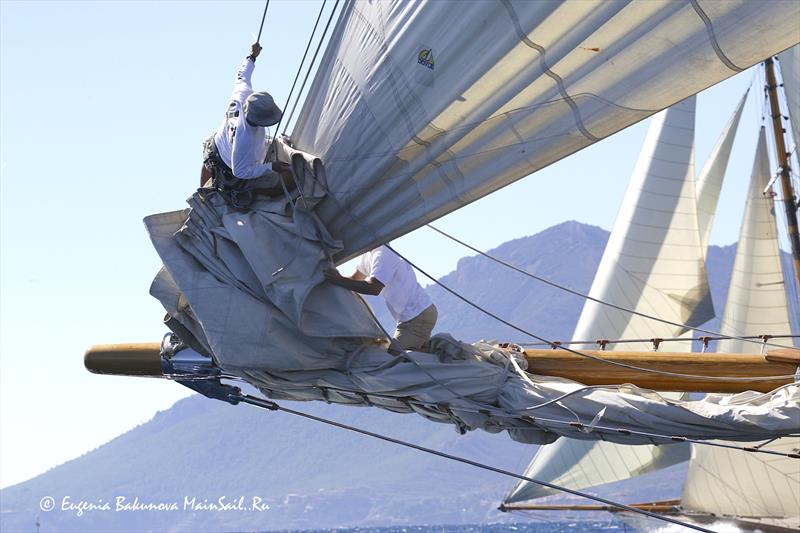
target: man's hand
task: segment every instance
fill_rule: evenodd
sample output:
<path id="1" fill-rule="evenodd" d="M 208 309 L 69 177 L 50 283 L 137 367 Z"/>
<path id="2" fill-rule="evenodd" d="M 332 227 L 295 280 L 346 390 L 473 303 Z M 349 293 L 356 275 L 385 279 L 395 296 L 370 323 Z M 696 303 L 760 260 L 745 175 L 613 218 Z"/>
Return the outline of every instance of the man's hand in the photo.
<path id="1" fill-rule="evenodd" d="M 257 42 L 251 45 L 250 52 L 249 56 L 253 58 L 254 61 L 257 58 L 260 53 L 262 49 L 261 45 Z"/>
<path id="2" fill-rule="evenodd" d="M 336 268 L 327 268 L 323 273 L 325 277 L 328 281 L 335 282 L 340 280 L 343 278 Z"/>

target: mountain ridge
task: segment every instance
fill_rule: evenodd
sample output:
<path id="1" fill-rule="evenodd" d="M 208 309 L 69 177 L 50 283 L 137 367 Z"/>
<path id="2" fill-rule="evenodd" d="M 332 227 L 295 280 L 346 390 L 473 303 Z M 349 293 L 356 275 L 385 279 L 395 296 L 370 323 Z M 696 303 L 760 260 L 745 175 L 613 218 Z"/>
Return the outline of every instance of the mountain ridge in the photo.
<path id="1" fill-rule="evenodd" d="M 517 520 L 494 510 L 513 480 L 370 439 L 288 416 L 191 396 L 97 448 L 25 482 L 0 490 L 2 531 L 29 531 L 38 514 L 45 531 L 205 531 L 460 523 Z M 580 314 L 582 299 L 505 269 L 485 257 L 473 255 L 460 259 L 455 270 L 441 278 L 442 282 L 511 322 L 550 339 L 568 339 Z M 294 408 L 513 471 L 522 471 L 537 448 L 512 441 L 507 435 L 474 432 L 459 437 L 452 426 L 430 422 L 414 414 L 402 415 L 374 409 L 312 403 L 280 402 Z M 531 236 L 503 243 L 487 253 L 582 293 L 587 293 L 609 235 L 604 229 L 567 221 Z M 516 341 L 529 340 L 505 325 L 490 322 L 484 315 L 435 285 L 426 289 L 441 311 L 437 329 L 472 342 L 480 337 Z M 682 475 L 681 467 L 660 473 L 661 484 L 644 477 L 607 489 L 608 497 L 656 499 L 674 497 Z M 96 505 L 98 501 L 114 503 L 117 497 L 144 502 L 175 502 L 180 510 L 165 512 L 87 510 L 80 516 L 63 506 L 64 497 Z M 723 302 L 735 247 L 710 247 L 707 263 L 714 302 Z M 183 508 L 184 500 L 215 503 L 221 496 L 228 502 L 259 497 L 270 508 L 265 511 L 208 511 Z M 44 497 L 52 497 L 58 507 L 49 513 L 39 510 Z M 388 315 L 382 302 L 374 307 L 384 321 Z"/>

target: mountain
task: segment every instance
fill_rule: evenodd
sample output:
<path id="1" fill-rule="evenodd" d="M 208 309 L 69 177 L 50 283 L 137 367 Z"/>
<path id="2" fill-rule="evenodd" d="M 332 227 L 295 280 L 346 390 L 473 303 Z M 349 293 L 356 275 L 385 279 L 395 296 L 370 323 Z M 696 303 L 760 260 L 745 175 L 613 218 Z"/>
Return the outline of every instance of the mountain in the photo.
<path id="1" fill-rule="evenodd" d="M 223 403 L 196 396 L 182 400 L 152 419 L 96 449 L 28 481 L 0 491 L 0 531 L 35 531 L 37 515 L 43 531 L 228 531 L 415 524 L 475 523 L 521 519 L 494 510 L 513 479 L 293 416 Z M 481 256 L 460 259 L 456 270 L 440 279 L 444 284 L 512 322 L 550 339 L 569 339 L 579 315 L 583 300 L 506 269 Z M 505 434 L 471 433 L 460 437 L 450 425 L 432 423 L 416 415 L 395 414 L 376 409 L 321 404 L 280 402 L 286 406 L 520 473 L 536 449 L 510 440 Z M 568 221 L 532 236 L 508 242 L 489 252 L 513 264 L 581 292 L 587 292 L 609 234 L 601 228 Z M 469 341 L 481 338 L 529 342 L 523 335 L 495 321 L 434 285 L 427 289 L 441 312 L 437 329 Z M 602 494 L 627 501 L 676 497 L 685 465 L 664 472 L 605 488 Z M 707 263 L 715 303 L 723 302 L 736 246 L 711 247 Z M 376 314 L 389 322 L 384 304 L 375 303 Z M 54 510 L 39 510 L 45 497 L 53 498 Z M 238 510 L 252 505 L 255 497 L 260 510 Z M 235 507 L 226 511 L 212 508 L 226 504 Z"/>

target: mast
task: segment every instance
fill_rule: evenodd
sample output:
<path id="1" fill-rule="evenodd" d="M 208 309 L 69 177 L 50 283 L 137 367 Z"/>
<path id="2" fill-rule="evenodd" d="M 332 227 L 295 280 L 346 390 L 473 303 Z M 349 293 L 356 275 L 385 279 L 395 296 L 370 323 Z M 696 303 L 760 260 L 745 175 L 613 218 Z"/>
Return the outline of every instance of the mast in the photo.
<path id="1" fill-rule="evenodd" d="M 782 116 L 780 110 L 777 89 L 777 83 L 774 68 L 774 61 L 771 56 L 764 62 L 767 82 L 766 88 L 769 96 L 771 117 L 774 134 L 776 152 L 784 205 L 787 219 L 788 231 L 791 247 L 795 278 L 800 285 L 800 233 L 798 233 L 797 205 L 795 201 L 790 178 L 790 167 L 784 139 L 784 130 L 781 120 Z"/>

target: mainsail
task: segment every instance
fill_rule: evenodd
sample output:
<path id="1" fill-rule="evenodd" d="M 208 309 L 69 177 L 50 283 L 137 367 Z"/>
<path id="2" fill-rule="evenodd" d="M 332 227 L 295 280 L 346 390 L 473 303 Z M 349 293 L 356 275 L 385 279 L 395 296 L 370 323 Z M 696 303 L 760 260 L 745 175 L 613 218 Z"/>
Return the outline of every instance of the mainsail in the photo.
<path id="1" fill-rule="evenodd" d="M 771 177 L 765 133 L 761 128 L 729 291 L 720 331 L 725 335 L 786 334 L 791 331 L 772 197 L 763 193 Z M 795 459 L 694 446 L 681 502 L 684 509 L 720 515 L 747 517 L 800 517 L 800 470 Z M 734 339 L 719 341 L 718 351 L 758 352 L 759 346 Z M 797 453 L 800 448 L 800 438 L 785 438 L 763 447 L 770 450 Z"/>
<path id="2" fill-rule="evenodd" d="M 704 264 L 706 243 L 702 242 L 698 224 L 698 206 L 694 176 L 695 96 L 654 116 L 590 292 L 594 298 L 679 323 L 693 319 L 696 326 L 712 317 L 713 313 Z M 526 475 L 578 489 L 620 480 L 689 459 L 689 448 L 685 445 L 622 447 L 610 443 L 564 440 L 542 448 L 527 469 Z M 586 301 L 573 338 L 581 340 L 639 338 L 671 338 L 684 333 L 680 328 L 607 307 L 593 301 Z M 706 219 L 710 220 L 716 207 L 714 187 L 722 183 L 717 177 L 725 168 L 735 130 L 729 127 L 721 138 L 704 175 L 712 175 L 706 182 Z M 556 493 L 546 487 L 521 481 L 506 498 L 508 504 Z M 679 350 L 690 351 L 692 342 L 678 344 Z M 611 346 L 636 347 L 623 342 Z M 738 121 L 741 105 L 731 122 Z"/>
<path id="3" fill-rule="evenodd" d="M 504 1 L 494 2 L 402 1 L 373 2 L 349 0 L 345 5 L 290 139 L 296 148 L 321 158 L 326 164 L 328 196 L 316 210 L 333 236 L 345 242 L 339 260 L 408 232 L 639 121 L 775 53 L 800 42 L 800 32 L 795 23 L 800 13 L 800 3 L 791 0 L 766 2 L 734 0 L 724 2 L 651 0 L 631 1 Z"/>

